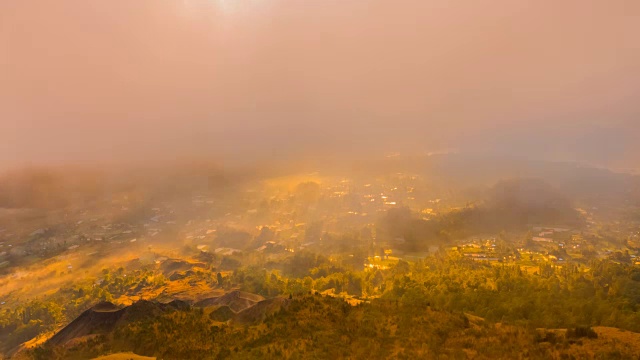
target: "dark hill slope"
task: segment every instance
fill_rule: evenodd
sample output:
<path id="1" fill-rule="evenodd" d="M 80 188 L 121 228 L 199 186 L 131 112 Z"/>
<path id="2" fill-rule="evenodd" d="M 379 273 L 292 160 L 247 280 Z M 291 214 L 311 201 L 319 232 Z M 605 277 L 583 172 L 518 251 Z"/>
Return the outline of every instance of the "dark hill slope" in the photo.
<path id="1" fill-rule="evenodd" d="M 209 318 L 212 320 L 216 321 L 225 322 L 234 318 L 235 314 L 228 306 L 220 306 L 214 310 L 209 314 Z"/>
<path id="2" fill-rule="evenodd" d="M 118 324 L 123 323 L 154 318 L 169 311 L 180 310 L 184 310 L 189 308 L 188 304 L 178 300 L 165 304 L 142 300 L 123 308 L 119 308 L 114 304 L 107 302 L 100 303 L 89 309 L 84 312 L 77 318 L 53 336 L 47 343 L 54 346 L 63 345 L 71 340 L 85 336 L 95 334 L 103 334 L 111 332 Z"/>
<path id="3" fill-rule="evenodd" d="M 291 300 L 284 298 L 274 298 L 261 301 L 256 304 L 255 305 L 240 312 L 234 317 L 234 320 L 242 324 L 264 321 L 267 316 L 272 315 L 288 307 Z"/>
<path id="4" fill-rule="evenodd" d="M 84 312 L 77 318 L 53 336 L 47 343 L 54 345 L 62 345 L 75 338 L 97 333 L 105 333 L 110 331 L 114 328 L 116 323 L 120 320 L 126 311 L 126 308 L 119 309 L 112 303 L 105 302 L 99 304 Z"/>
<path id="5" fill-rule="evenodd" d="M 190 262 L 178 259 L 168 259 L 163 262 L 160 266 L 160 270 L 162 271 L 165 276 L 169 277 L 175 274 L 180 273 L 184 273 L 191 270 L 195 267 L 203 267 L 207 266 L 203 263 L 195 262 Z"/>
<path id="6" fill-rule="evenodd" d="M 168 359 L 338 359 L 346 358 L 365 359 L 421 359 L 444 358 L 512 359 L 516 358 L 539 359 L 579 358 L 632 359 L 637 357 L 637 348 L 616 333 L 620 341 L 605 339 L 584 337 L 571 340 L 552 330 L 541 332 L 533 328 L 504 324 L 496 325 L 475 316 L 467 316 L 461 312 L 436 311 L 426 307 L 399 304 L 395 301 L 377 300 L 354 307 L 340 299 L 315 295 L 307 295 L 287 299 L 265 300 L 236 316 L 257 319 L 272 309 L 282 308 L 258 324 L 221 325 L 202 311 L 192 309 L 173 313 L 165 313 L 157 317 L 146 317 L 134 322 L 117 321 L 113 330 L 92 341 L 69 343 L 65 346 L 54 346 L 50 343 L 31 352 L 38 359 L 90 359 L 102 354 L 128 351 L 147 356 Z"/>
<path id="7" fill-rule="evenodd" d="M 253 306 L 259 302 L 265 299 L 261 296 L 236 290 L 222 295 L 224 296 L 205 299 L 196 303 L 195 306 L 198 307 L 221 306 L 228 306 L 233 311 L 237 313 Z"/>

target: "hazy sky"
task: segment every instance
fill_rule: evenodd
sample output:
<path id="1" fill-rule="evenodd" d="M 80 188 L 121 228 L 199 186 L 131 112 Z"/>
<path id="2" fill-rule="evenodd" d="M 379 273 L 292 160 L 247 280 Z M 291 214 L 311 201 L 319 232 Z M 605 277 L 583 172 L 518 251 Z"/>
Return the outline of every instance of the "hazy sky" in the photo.
<path id="1" fill-rule="evenodd" d="M 223 158 L 266 159 L 318 154 L 443 150 L 480 151 L 640 168 L 640 0 L 523 1 L 372 0 L 0 0 L 0 166 L 30 163 L 157 158 L 197 155 Z"/>

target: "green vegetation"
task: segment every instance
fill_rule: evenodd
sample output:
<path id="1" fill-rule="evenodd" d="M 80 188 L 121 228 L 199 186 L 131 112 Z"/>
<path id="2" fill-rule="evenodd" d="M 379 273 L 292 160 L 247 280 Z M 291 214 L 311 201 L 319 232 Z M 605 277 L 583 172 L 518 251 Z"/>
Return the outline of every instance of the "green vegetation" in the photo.
<path id="1" fill-rule="evenodd" d="M 165 280 L 162 274 L 154 274 L 148 270 L 138 270 L 125 274 L 124 269 L 121 268 L 111 273 L 107 268 L 103 272 L 103 277 L 99 282 L 94 279 L 79 281 L 68 287 L 64 287 L 52 295 L 24 302 L 12 309 L 3 309 L 0 313 L 0 344 L 3 350 L 7 351 L 41 334 L 56 330 L 61 326 L 71 321 L 92 305 L 102 301 L 111 301 L 120 296 L 128 293 L 135 294 L 135 289 L 147 286 L 155 287 L 163 284 Z"/>
<path id="2" fill-rule="evenodd" d="M 296 295 L 279 311 L 260 322 L 239 326 L 228 325 L 211 320 L 202 309 L 178 310 L 158 316 L 140 319 L 121 325 L 111 333 L 98 336 L 71 348 L 41 346 L 30 353 L 35 359 L 84 359 L 103 353 L 130 351 L 143 355 L 174 359 L 236 359 L 257 358 L 286 359 L 309 358 L 368 358 L 377 359 L 392 358 L 405 359 L 446 357 L 451 358 L 465 358 L 472 356 L 483 358 L 511 358 L 516 355 L 534 359 L 567 358 L 580 355 L 580 348 L 573 346 L 575 339 L 593 339 L 592 330 L 580 328 L 572 330 L 572 335 L 542 338 L 536 329 L 514 326 L 496 326 L 489 322 L 457 312 L 437 311 L 428 306 L 409 301 L 408 296 L 403 297 L 404 301 L 376 300 L 366 304 L 351 306 L 341 300 L 316 294 Z M 606 358 L 613 352 L 620 354 L 622 358 L 631 356 L 634 351 L 620 344 L 608 344 L 595 354 L 596 358 Z"/>
<path id="3" fill-rule="evenodd" d="M 421 176 L 398 174 L 386 177 L 355 180 L 338 178 L 273 179 L 228 187 L 229 191 L 186 188 L 175 193 L 164 187 L 129 186 L 91 202 L 54 211 L 42 204 L 40 212 L 24 211 L 24 218 L 3 218 L 0 324 L 0 353 L 18 358 L 57 359 L 84 359 L 111 354 L 134 354 L 169 359 L 262 358 L 509 358 L 625 358 L 640 348 L 624 348 L 640 336 L 640 307 L 639 226 L 634 216 L 614 216 L 587 205 L 577 208 L 556 189 L 539 180 L 515 179 L 482 189 L 481 200 L 467 202 L 463 194 L 431 189 Z M 630 215 L 631 209 L 616 209 Z"/>
<path id="4" fill-rule="evenodd" d="M 243 290 L 269 296 L 275 293 L 285 294 L 334 289 L 337 294 L 343 292 L 357 296 L 380 296 L 384 299 L 403 302 L 429 304 L 436 309 L 468 312 L 492 321 L 503 322 L 540 327 L 611 326 L 640 332 L 640 268 L 604 260 L 591 262 L 588 267 L 571 264 L 560 266 L 541 264 L 534 273 L 524 271 L 517 265 L 493 265 L 464 258 L 454 254 L 428 257 L 412 263 L 401 261 L 390 270 L 336 272 L 322 277 L 313 268 L 305 278 L 283 278 L 274 274 L 270 276 L 266 270 L 246 269 L 236 271 L 231 279 L 239 284 Z"/>
<path id="5" fill-rule="evenodd" d="M 402 317 L 398 309 L 430 310 L 432 315 L 436 313 L 458 314 L 467 313 L 486 319 L 490 323 L 502 323 L 527 329 L 538 328 L 574 328 L 567 338 L 593 337 L 586 329 L 593 326 L 608 326 L 640 332 L 640 269 L 606 260 L 592 262 L 589 267 L 569 264 L 562 266 L 540 265 L 535 272 L 522 271 L 519 266 L 473 261 L 454 252 L 429 257 L 415 262 L 400 261 L 389 270 L 351 270 L 331 266 L 329 260 L 310 254 L 294 254 L 292 258 L 312 259 L 304 273 L 297 277 L 278 271 L 253 266 L 238 269 L 222 279 L 224 286 L 270 297 L 293 294 L 295 299 L 312 299 L 300 295 L 331 290 L 337 296 L 370 299 L 370 303 L 362 306 L 363 315 L 383 322 L 385 318 Z M 161 286 L 164 281 L 153 283 L 163 277 L 148 270 L 133 271 L 128 277 L 121 271 L 105 272 L 101 284 L 78 284 L 70 289 L 64 289 L 48 299 L 31 301 L 11 313 L 2 313 L 3 334 L 11 334 L 4 339 L 7 349 L 71 320 L 90 305 L 100 300 L 111 300 L 131 289 Z M 168 328 L 198 333 L 200 337 L 188 336 L 192 342 L 209 344 L 204 354 L 214 354 L 215 343 L 206 340 L 220 336 L 227 344 L 238 329 L 219 324 L 212 328 L 212 319 L 195 311 L 169 315 L 156 319 L 148 319 L 154 332 L 148 333 L 142 325 L 131 324 L 115 333 L 114 344 L 120 344 L 109 350 L 132 350 L 142 354 L 157 356 L 176 351 L 182 356 L 194 344 L 186 343 L 181 347 L 162 348 L 161 344 L 170 343 L 168 336 L 175 340 Z M 325 309 L 332 308 L 353 310 L 339 299 L 333 300 L 322 298 Z M 212 269 L 194 275 L 217 283 L 221 277 Z M 236 339 L 239 348 L 246 349 L 248 340 Z M 321 318 L 331 319 L 331 314 L 316 314 Z M 419 339 L 419 335 L 411 334 L 412 341 Z M 135 344 L 124 339 L 137 339 Z M 435 328 L 426 332 L 430 337 Z M 281 352 L 294 356 L 283 348 Z M 295 304 L 289 311 L 299 309 Z M 156 336 L 157 342 L 148 339 Z M 394 351 L 394 345 L 386 353 Z"/>

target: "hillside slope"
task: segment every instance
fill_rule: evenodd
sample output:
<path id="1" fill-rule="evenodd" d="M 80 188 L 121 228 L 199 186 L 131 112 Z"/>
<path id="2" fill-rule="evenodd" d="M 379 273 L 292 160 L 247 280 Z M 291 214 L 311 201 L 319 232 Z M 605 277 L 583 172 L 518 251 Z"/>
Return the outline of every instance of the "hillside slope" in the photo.
<path id="1" fill-rule="evenodd" d="M 145 302 L 115 311 L 96 309 L 81 316 L 58 335 L 58 340 L 49 342 L 44 346 L 24 353 L 23 357 L 35 359 L 87 359 L 110 353 L 133 352 L 140 355 L 174 359 L 235 359 L 258 358 L 274 359 L 307 358 L 334 358 L 403 359 L 423 358 L 490 359 L 633 358 L 637 354 L 635 344 L 640 334 L 611 334 L 616 331 L 609 329 L 597 329 L 598 337 L 569 338 L 557 330 L 543 331 L 543 336 L 535 329 L 503 324 L 494 324 L 480 318 L 459 313 L 433 310 L 428 307 L 405 306 L 392 301 L 379 300 L 356 306 L 349 306 L 344 300 L 316 295 L 295 296 L 291 299 L 280 298 L 261 301 L 252 307 L 237 314 L 230 325 L 211 319 L 203 308 L 171 306 Z M 97 337 L 78 342 L 66 342 L 66 346 L 61 346 L 69 336 L 84 334 L 98 330 L 102 331 Z"/>

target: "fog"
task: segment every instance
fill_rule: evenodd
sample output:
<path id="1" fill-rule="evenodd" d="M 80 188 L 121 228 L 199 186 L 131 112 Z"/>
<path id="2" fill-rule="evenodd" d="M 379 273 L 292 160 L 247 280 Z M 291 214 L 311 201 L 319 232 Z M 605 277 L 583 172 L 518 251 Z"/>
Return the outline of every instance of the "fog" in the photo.
<path id="1" fill-rule="evenodd" d="M 640 125 L 637 95 L 640 91 L 639 1 L 474 1 L 416 0 L 391 1 L 199 0 L 164 1 L 8 0 L 0 2 L 0 168 L 22 165 L 157 160 L 187 157 L 213 158 L 227 163 L 377 155 L 393 152 L 421 153 L 445 151 L 474 152 L 536 159 L 574 161 L 613 168 L 640 168 Z"/>

